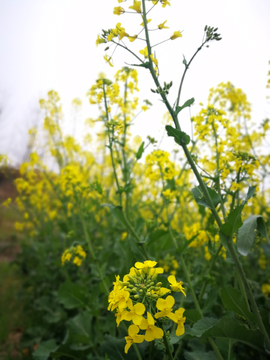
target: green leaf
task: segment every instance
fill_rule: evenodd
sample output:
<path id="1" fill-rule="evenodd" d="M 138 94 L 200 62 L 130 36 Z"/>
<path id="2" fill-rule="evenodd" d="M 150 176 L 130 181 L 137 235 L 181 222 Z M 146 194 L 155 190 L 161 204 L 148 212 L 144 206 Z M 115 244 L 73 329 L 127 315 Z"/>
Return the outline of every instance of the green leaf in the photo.
<path id="1" fill-rule="evenodd" d="M 269 238 L 267 229 L 264 219 L 262 217 L 258 217 L 257 222 L 257 229 L 260 234 L 269 242 Z"/>
<path id="2" fill-rule="evenodd" d="M 242 205 L 245 205 L 249 199 L 253 196 L 256 189 L 256 184 L 255 186 L 251 186 L 248 188 L 248 192 L 246 198 L 243 202 Z"/>
<path id="3" fill-rule="evenodd" d="M 195 200 L 197 203 L 198 204 L 208 208 L 211 209 L 211 207 L 207 202 L 201 189 L 201 186 L 196 186 L 198 187 L 195 187 L 191 190 L 195 199 Z M 220 203 L 221 199 L 218 193 L 217 193 L 212 189 L 208 187 L 207 187 L 209 195 L 211 198 L 215 207 Z"/>
<path id="4" fill-rule="evenodd" d="M 220 295 L 221 295 L 221 299 L 225 308 L 230 311 L 234 311 L 237 314 L 252 322 L 254 322 L 254 316 L 250 311 L 244 298 L 240 291 L 239 292 L 236 288 L 235 290 L 231 285 L 227 285 L 226 287 L 222 289 Z"/>
<path id="5" fill-rule="evenodd" d="M 97 180 L 95 183 L 95 190 L 100 194 L 104 193 L 103 192 L 103 190 L 101 186 L 98 182 Z"/>
<path id="6" fill-rule="evenodd" d="M 37 349 L 33 354 L 34 359 L 37 360 L 47 360 L 52 352 L 54 352 L 57 350 L 58 346 L 56 343 L 55 339 L 52 339 L 41 343 Z"/>
<path id="7" fill-rule="evenodd" d="M 67 358 L 79 360 L 85 360 L 86 358 L 86 353 L 82 351 L 78 351 L 71 349 L 68 345 L 62 344 L 61 344 L 55 352 L 51 354 L 51 357 L 54 358 L 66 359 Z"/>
<path id="8" fill-rule="evenodd" d="M 218 298 L 218 293 L 216 289 L 214 288 L 212 288 L 209 293 L 202 309 L 203 314 L 204 314 L 211 310 L 214 305 L 215 303 L 216 305 L 217 296 Z"/>
<path id="9" fill-rule="evenodd" d="M 247 202 L 253 195 L 256 189 L 256 186 L 252 186 L 250 187 L 249 187 L 247 195 L 245 199 L 240 206 L 238 206 L 230 212 L 224 224 L 222 225 L 221 230 L 224 234 L 231 236 L 242 226 L 241 213 L 244 207 Z"/>
<path id="10" fill-rule="evenodd" d="M 122 339 L 118 339 L 107 334 L 104 336 L 104 340 L 102 344 L 101 343 L 101 348 L 102 354 L 106 354 L 109 355 L 109 359 L 112 360 L 137 360 L 138 358 L 135 351 L 133 346 L 129 349 L 128 354 L 124 354 L 124 349 L 126 342 L 124 338 Z M 147 346 L 147 342 L 145 342 L 141 344 L 136 344 L 141 354 L 142 356 L 144 351 L 144 350 Z M 144 358 L 144 356 L 141 357 Z"/>
<path id="11" fill-rule="evenodd" d="M 139 160 L 141 158 L 144 151 L 144 146 L 145 142 L 142 142 L 142 143 L 139 148 L 135 156 L 136 156 L 136 159 Z"/>
<path id="12" fill-rule="evenodd" d="M 242 226 L 241 213 L 243 209 L 244 205 L 239 205 L 241 206 L 238 206 L 230 212 L 224 224 L 222 225 L 221 230 L 224 234 L 231 236 Z"/>
<path id="13" fill-rule="evenodd" d="M 191 310 L 185 310 L 184 315 L 186 318 L 188 322 L 196 323 L 198 321 L 203 317 L 201 315 L 197 310 L 193 309 Z"/>
<path id="14" fill-rule="evenodd" d="M 109 207 L 110 210 L 113 216 L 125 227 L 126 227 L 125 222 L 124 215 L 123 217 L 122 207 L 120 206 L 116 206 L 112 204 L 103 204 L 100 206 L 105 206 Z"/>
<path id="15" fill-rule="evenodd" d="M 186 335 L 190 335 L 198 337 L 200 337 L 207 331 L 213 327 L 218 321 L 218 319 L 213 318 L 209 318 L 203 317 L 203 318 L 194 324 L 192 328 L 188 328 L 185 333 Z"/>
<path id="16" fill-rule="evenodd" d="M 150 62 L 144 62 L 146 63 L 138 64 L 131 64 L 131 66 L 143 67 L 146 68 L 150 69 Z"/>
<path id="17" fill-rule="evenodd" d="M 262 333 L 258 330 L 251 330 L 241 323 L 235 318 L 226 316 L 222 317 L 215 325 L 203 334 L 203 337 L 226 338 L 242 342 L 260 351 L 264 352 L 264 339 Z"/>
<path id="18" fill-rule="evenodd" d="M 218 359 L 216 355 L 213 351 L 207 352 L 197 350 L 193 352 L 190 352 L 184 351 L 184 358 L 187 360 L 216 360 Z"/>
<path id="19" fill-rule="evenodd" d="M 167 125 L 166 124 L 165 128 L 167 132 L 167 134 L 170 138 L 170 136 L 174 137 L 176 143 L 177 143 L 180 145 L 184 145 L 184 144 L 188 145 L 190 141 L 190 136 L 186 134 L 186 133 L 172 127 L 173 126 Z"/>
<path id="20" fill-rule="evenodd" d="M 83 308 L 88 306 L 90 301 L 89 294 L 86 289 L 86 288 L 80 285 L 74 283 L 68 282 L 66 282 L 60 286 L 57 296 L 58 300 L 64 307 L 68 309 L 79 308 Z"/>
<path id="21" fill-rule="evenodd" d="M 190 106 L 194 103 L 195 99 L 193 98 L 192 98 L 188 100 L 181 106 L 177 106 L 176 109 L 176 115 L 182 110 L 185 108 Z"/>
<path id="22" fill-rule="evenodd" d="M 69 345 L 73 350 L 83 350 L 92 346 L 91 342 L 92 334 L 91 330 L 92 328 L 92 316 L 89 312 L 85 311 L 68 321 L 68 335 L 64 343 Z"/>
<path id="23" fill-rule="evenodd" d="M 247 256 L 254 242 L 254 241 L 256 234 L 255 229 L 256 231 L 257 225 L 257 219 L 263 217 L 260 215 L 251 215 L 244 221 L 243 225 L 239 228 L 237 240 L 237 248 L 239 253 L 244 256 Z"/>

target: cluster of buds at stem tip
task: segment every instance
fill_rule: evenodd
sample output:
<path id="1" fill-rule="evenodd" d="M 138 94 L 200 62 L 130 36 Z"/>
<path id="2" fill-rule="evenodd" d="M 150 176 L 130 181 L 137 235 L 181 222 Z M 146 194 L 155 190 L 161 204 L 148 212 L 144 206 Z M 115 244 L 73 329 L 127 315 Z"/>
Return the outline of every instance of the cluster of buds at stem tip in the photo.
<path id="1" fill-rule="evenodd" d="M 214 40 L 219 41 L 222 39 L 220 36 L 221 35 L 216 32 L 219 29 L 217 28 L 211 27 L 206 25 L 204 29 L 204 31 L 206 34 L 206 41 L 210 41 Z"/>
<path id="2" fill-rule="evenodd" d="M 152 293 L 159 291 L 162 284 L 161 282 L 155 283 L 158 274 L 152 275 L 145 273 L 141 273 L 137 270 L 135 268 L 136 275 L 131 276 L 130 274 L 129 276 L 129 280 L 128 282 L 124 282 L 120 281 L 119 282 L 123 287 L 127 287 L 124 289 L 129 292 L 131 296 L 133 296 L 136 301 L 146 296 L 154 298 L 158 298 L 158 294 Z"/>
<path id="3" fill-rule="evenodd" d="M 172 86 L 173 82 L 171 80 L 171 82 L 167 84 L 168 83 L 164 82 L 164 86 L 163 88 L 159 87 L 156 90 L 150 89 L 153 93 L 164 94 L 168 95 L 169 94 L 169 90 Z"/>

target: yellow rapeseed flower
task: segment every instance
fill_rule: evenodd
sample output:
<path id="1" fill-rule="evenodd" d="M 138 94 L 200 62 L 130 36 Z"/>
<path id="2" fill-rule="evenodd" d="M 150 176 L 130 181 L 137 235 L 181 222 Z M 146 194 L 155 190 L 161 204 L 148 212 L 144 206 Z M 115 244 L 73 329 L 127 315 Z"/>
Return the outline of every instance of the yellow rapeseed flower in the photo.
<path id="1" fill-rule="evenodd" d="M 171 37 L 169 38 L 172 40 L 173 40 L 179 37 L 182 37 L 182 35 L 180 31 L 175 31 Z"/>

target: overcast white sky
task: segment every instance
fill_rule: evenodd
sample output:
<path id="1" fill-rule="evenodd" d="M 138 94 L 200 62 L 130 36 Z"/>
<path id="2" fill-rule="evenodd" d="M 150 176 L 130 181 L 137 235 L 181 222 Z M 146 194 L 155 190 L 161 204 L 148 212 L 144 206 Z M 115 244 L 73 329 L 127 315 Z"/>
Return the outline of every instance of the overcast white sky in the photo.
<path id="1" fill-rule="evenodd" d="M 126 14 L 119 17 L 113 14 L 113 7 L 121 5 L 125 7 L 132 5 L 132 1 L 121 4 L 114 0 L 0 0 L 0 106 L 2 110 L 0 117 L 0 153 L 7 153 L 14 162 L 18 164 L 24 153 L 27 141 L 27 131 L 40 118 L 38 100 L 45 97 L 47 92 L 52 89 L 58 92 L 62 100 L 66 117 L 70 117 L 70 103 L 73 98 L 80 97 L 85 104 L 83 117 L 91 116 L 91 109 L 87 104 L 86 93 L 97 77 L 98 72 L 104 71 L 111 79 L 115 71 L 124 65 L 124 61 L 135 62 L 118 48 L 113 58 L 115 67 L 111 68 L 103 61 L 104 47 L 96 48 L 95 41 L 102 28 L 107 29 L 121 21 L 127 32 L 134 33 L 131 28 L 138 20 L 137 16 Z M 269 69 L 270 51 L 270 0 L 171 0 L 171 6 L 151 14 L 153 27 L 167 19 L 169 30 L 156 32 L 154 36 L 159 36 L 161 41 L 177 30 L 183 31 L 183 37 L 155 47 L 160 66 L 162 82 L 173 80 L 176 85 L 184 69 L 182 63 L 183 53 L 188 60 L 200 44 L 205 24 L 218 27 L 223 41 L 213 43 L 199 54 L 188 72 L 185 82 L 181 102 L 195 96 L 196 103 L 191 110 L 195 115 L 200 101 L 205 102 L 210 88 L 222 82 L 230 81 L 237 87 L 241 87 L 246 93 L 253 109 L 253 119 L 259 123 L 262 119 L 270 116 L 266 101 L 266 76 Z M 153 84 L 146 69 L 140 69 L 140 87 L 143 98 L 147 98 L 156 105 L 153 109 L 137 120 L 134 132 L 144 137 L 148 135 L 160 137 L 160 121 L 165 110 L 163 105 L 149 89 Z M 187 110 L 182 121 L 187 124 L 189 116 Z"/>

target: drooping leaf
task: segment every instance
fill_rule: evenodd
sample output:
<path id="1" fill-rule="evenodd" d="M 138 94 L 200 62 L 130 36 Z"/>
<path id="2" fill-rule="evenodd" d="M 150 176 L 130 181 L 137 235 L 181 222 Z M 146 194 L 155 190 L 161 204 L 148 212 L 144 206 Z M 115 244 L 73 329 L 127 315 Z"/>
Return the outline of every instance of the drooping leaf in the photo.
<path id="1" fill-rule="evenodd" d="M 203 317 L 203 318 L 195 323 L 192 328 L 188 328 L 185 333 L 186 335 L 190 335 L 198 337 L 200 337 L 207 331 L 213 327 L 218 321 L 218 319 L 212 318 Z"/>
<path id="2" fill-rule="evenodd" d="M 69 282 L 66 282 L 60 286 L 57 296 L 58 300 L 64 307 L 68 309 L 79 308 L 83 308 L 88 306 L 90 301 L 89 296 L 89 294 L 85 287 L 81 286 L 81 285 Z"/>
<path id="3" fill-rule="evenodd" d="M 225 308 L 230 311 L 234 311 L 237 314 L 242 316 L 252 322 L 254 322 L 254 316 L 250 311 L 244 298 L 241 293 L 241 292 L 236 289 L 234 289 L 231 285 L 227 285 L 222 289 L 220 294 L 221 296 L 222 301 Z"/>
<path id="4" fill-rule="evenodd" d="M 222 225 L 221 230 L 224 234 L 231 236 L 242 226 L 241 213 L 243 209 L 244 205 L 239 205 L 241 206 L 238 206 L 230 212 L 224 224 Z"/>
<path id="5" fill-rule="evenodd" d="M 203 333 L 203 337 L 225 338 L 234 340 L 242 342 L 258 350 L 264 352 L 264 340 L 262 335 L 259 330 L 252 330 L 248 329 L 245 325 L 241 323 L 234 317 L 224 316 L 212 327 L 210 329 Z"/>
<path id="6" fill-rule="evenodd" d="M 243 225 L 239 228 L 237 240 L 237 247 L 238 251 L 241 255 L 245 256 L 249 253 L 252 246 L 253 245 L 256 234 L 255 229 L 256 231 L 257 225 L 257 219 L 263 216 L 259 215 L 251 215 L 244 221 Z"/>
<path id="7" fill-rule="evenodd" d="M 190 141 L 190 136 L 186 134 L 186 133 L 172 127 L 173 126 L 167 125 L 166 124 L 165 128 L 169 137 L 174 137 L 176 143 L 177 143 L 180 145 L 184 145 L 184 144 L 188 145 Z"/>
<path id="8" fill-rule="evenodd" d="M 56 343 L 55 339 L 52 339 L 41 343 L 37 349 L 33 354 L 33 358 L 36 360 L 47 360 L 51 354 L 51 353 L 56 351 L 58 347 L 58 346 Z"/>
<path id="9" fill-rule="evenodd" d="M 139 148 L 135 156 L 136 156 L 136 159 L 139 160 L 141 158 L 144 151 L 144 146 L 145 142 L 142 142 L 142 143 Z"/>
<path id="10" fill-rule="evenodd" d="M 176 109 L 176 115 L 182 110 L 187 107 L 189 107 L 194 103 L 195 99 L 193 98 L 192 98 L 188 100 L 181 106 L 177 106 Z"/>
<path id="11" fill-rule="evenodd" d="M 197 203 L 198 204 L 208 208 L 211 209 L 211 205 L 207 203 L 207 202 L 201 189 L 201 186 L 197 186 L 192 189 L 192 192 Z M 221 199 L 218 193 L 217 193 L 212 189 L 208 187 L 207 187 L 209 195 L 211 198 L 215 207 L 220 203 Z"/>

